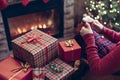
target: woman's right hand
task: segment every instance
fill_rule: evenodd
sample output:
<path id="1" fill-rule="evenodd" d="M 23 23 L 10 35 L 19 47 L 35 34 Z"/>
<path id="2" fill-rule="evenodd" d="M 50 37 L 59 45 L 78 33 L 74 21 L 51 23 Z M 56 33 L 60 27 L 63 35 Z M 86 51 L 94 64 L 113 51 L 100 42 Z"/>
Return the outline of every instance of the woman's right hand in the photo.
<path id="1" fill-rule="evenodd" d="M 104 27 L 105 26 L 98 21 L 98 20 L 94 20 L 93 23 L 95 25 L 94 28 L 99 34 L 103 29 Z"/>

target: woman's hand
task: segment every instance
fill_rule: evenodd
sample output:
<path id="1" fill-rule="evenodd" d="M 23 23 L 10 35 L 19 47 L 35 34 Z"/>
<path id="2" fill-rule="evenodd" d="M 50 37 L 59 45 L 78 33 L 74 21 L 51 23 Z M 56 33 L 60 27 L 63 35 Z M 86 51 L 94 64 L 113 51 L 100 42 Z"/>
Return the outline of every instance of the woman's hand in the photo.
<path id="1" fill-rule="evenodd" d="M 101 24 L 98 20 L 94 20 L 93 23 L 95 25 L 94 28 L 96 31 L 97 32 L 99 33 L 103 30 L 104 26 L 105 25 Z"/>
<path id="2" fill-rule="evenodd" d="M 80 31 L 80 35 L 83 36 L 87 34 L 93 34 L 93 32 L 89 23 L 86 23 L 86 26 L 83 26 Z"/>

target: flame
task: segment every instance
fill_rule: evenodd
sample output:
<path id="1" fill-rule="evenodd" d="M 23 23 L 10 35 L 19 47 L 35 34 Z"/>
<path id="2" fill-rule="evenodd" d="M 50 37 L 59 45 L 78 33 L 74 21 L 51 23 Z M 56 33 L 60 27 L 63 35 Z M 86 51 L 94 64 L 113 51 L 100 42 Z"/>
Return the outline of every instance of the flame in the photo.
<path id="1" fill-rule="evenodd" d="M 28 32 L 27 31 L 24 27 L 22 31 L 24 34 L 24 32 Z"/>
<path id="2" fill-rule="evenodd" d="M 43 29 L 46 29 L 47 27 L 44 23 L 43 25 Z"/>
<path id="3" fill-rule="evenodd" d="M 33 27 L 35 28 L 33 29 L 37 29 L 37 25 Z"/>
<path id="4" fill-rule="evenodd" d="M 22 32 L 23 31 L 19 28 L 17 28 L 18 33 L 21 34 Z"/>
<path id="5" fill-rule="evenodd" d="M 34 28 L 34 26 L 32 26 L 31 29 L 32 31 Z"/>
<path id="6" fill-rule="evenodd" d="M 42 27 L 42 25 L 40 23 L 39 26 L 40 30 Z"/>
<path id="7" fill-rule="evenodd" d="M 39 27 L 36 25 L 34 26 L 33 27 L 32 25 L 31 30 L 36 29 Z"/>

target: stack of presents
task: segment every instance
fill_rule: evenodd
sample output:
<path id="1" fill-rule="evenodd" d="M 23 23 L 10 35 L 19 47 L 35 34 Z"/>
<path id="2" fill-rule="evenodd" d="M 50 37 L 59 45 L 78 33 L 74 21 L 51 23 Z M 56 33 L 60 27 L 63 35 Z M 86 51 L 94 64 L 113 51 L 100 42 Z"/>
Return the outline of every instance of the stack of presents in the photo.
<path id="1" fill-rule="evenodd" d="M 35 30 L 30 31 L 23 35 L 13 40 L 12 39 L 13 56 L 10 56 L 0 62 L 0 80 L 67 80 L 67 78 L 75 72 L 74 68 L 71 65 L 67 64 L 74 61 L 80 59 L 81 48 L 74 39 L 72 39 L 64 41 L 59 42 L 58 39 L 55 38 L 37 29 L 33 29 Z"/>

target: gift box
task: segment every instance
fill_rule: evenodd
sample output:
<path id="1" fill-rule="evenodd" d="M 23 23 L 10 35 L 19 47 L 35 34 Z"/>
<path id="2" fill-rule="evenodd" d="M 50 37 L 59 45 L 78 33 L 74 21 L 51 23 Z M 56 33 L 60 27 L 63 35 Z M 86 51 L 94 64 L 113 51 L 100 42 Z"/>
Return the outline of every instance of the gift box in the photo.
<path id="1" fill-rule="evenodd" d="M 58 58 L 57 58 L 51 62 L 44 67 L 46 71 L 45 77 L 46 75 L 46 80 L 66 80 L 64 79 L 68 80 L 67 79 L 72 73 L 74 73 L 74 71 L 73 67 L 72 67 L 64 62 Z"/>
<path id="2" fill-rule="evenodd" d="M 45 72 L 44 68 L 33 68 L 32 74 L 33 78 L 33 80 L 45 80 Z"/>
<path id="3" fill-rule="evenodd" d="M 55 38 L 37 29 L 33 29 L 35 30 L 30 31 L 27 33 L 13 40 L 12 39 L 12 44 L 14 57 L 15 57 L 23 61 L 25 61 L 29 63 L 32 67 L 41 67 L 45 65 L 52 60 L 57 57 L 58 53 L 58 40 Z"/>
<path id="4" fill-rule="evenodd" d="M 71 62 L 72 61 L 79 60 L 81 55 L 81 46 L 79 46 L 79 44 L 74 40 L 76 39 L 72 39 L 68 40 L 59 42 L 59 52 L 60 58 L 66 62 Z"/>
<path id="5" fill-rule="evenodd" d="M 27 68 L 25 72 L 23 69 L 23 66 L 19 63 L 20 62 L 12 57 L 9 57 L 5 59 L 0 62 L 0 80 L 32 80 L 32 68 Z"/>

